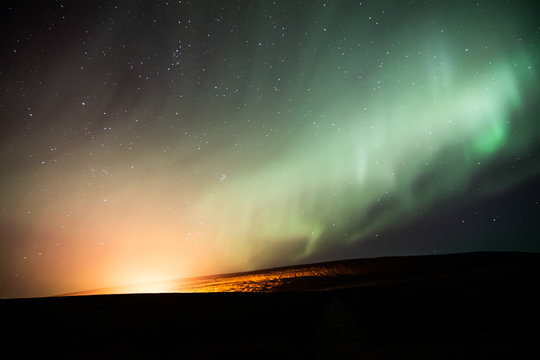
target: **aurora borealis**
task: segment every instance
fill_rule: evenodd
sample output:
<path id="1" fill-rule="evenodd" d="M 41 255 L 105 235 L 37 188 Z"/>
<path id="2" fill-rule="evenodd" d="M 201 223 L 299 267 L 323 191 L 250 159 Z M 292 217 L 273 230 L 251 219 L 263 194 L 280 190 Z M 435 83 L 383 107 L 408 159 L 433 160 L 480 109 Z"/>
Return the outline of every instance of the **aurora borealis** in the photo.
<path id="1" fill-rule="evenodd" d="M 540 22 L 533 1 L 139 1 L 52 1 L 31 5 L 16 1 L 2 9 L 3 50 L 1 60 L 0 297 L 51 295 L 99 287 L 337 259 L 460 251 L 495 250 L 540 251 L 536 222 L 540 213 L 539 180 L 540 126 L 538 115 L 540 88 Z"/>

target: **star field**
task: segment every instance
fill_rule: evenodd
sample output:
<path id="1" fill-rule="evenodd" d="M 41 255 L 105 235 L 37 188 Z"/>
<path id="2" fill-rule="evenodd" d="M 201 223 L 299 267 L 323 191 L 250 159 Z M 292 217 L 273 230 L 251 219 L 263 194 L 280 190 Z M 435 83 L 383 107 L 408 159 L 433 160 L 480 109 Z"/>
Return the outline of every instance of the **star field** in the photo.
<path id="1" fill-rule="evenodd" d="M 46 1 L 36 4 L 17 2 L 2 6 L 3 47 L 0 62 L 0 162 L 0 297 L 41 296 L 115 285 L 345 258 L 490 250 L 540 251 L 538 239 L 540 125 L 538 121 L 540 26 L 535 5 L 527 1 L 360 1 L 73 1 Z"/>

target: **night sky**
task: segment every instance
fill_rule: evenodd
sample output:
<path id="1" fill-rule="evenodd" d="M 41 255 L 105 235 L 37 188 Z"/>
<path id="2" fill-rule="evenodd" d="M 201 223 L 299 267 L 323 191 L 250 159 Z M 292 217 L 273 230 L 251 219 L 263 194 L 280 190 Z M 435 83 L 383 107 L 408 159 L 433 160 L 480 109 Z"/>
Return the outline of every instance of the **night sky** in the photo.
<path id="1" fill-rule="evenodd" d="M 0 297 L 43 296 L 123 284 L 349 258 L 476 251 L 540 251 L 540 22 L 534 1 L 307 1 L 16 1 L 2 7 L 2 50 L 0 60 Z"/>

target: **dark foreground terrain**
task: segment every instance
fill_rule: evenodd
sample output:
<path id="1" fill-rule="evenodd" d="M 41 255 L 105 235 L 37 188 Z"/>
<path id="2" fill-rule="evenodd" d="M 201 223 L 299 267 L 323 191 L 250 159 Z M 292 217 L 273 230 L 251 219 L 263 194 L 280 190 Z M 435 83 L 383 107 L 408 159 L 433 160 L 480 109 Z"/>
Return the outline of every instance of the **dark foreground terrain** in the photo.
<path id="1" fill-rule="evenodd" d="M 303 272 L 296 266 L 299 276 L 289 277 L 271 292 L 240 293 L 102 295 L 0 300 L 0 316 L 3 330 L 2 351 L 14 358 L 135 359 L 268 358 L 448 359 L 540 358 L 540 254 L 514 253 L 471 253 L 465 254 L 360 260 L 314 265 L 324 270 Z M 254 277 L 248 281 L 267 281 L 269 276 Z M 321 273 L 337 266 L 342 270 Z"/>

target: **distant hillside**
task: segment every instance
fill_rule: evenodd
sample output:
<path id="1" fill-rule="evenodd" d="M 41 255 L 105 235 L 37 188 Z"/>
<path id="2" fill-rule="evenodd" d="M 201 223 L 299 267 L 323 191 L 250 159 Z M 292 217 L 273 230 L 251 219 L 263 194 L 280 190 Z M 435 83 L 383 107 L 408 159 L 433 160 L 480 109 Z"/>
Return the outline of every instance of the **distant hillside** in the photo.
<path id="1" fill-rule="evenodd" d="M 540 358 L 538 339 L 540 319 L 540 293 L 537 288 L 540 275 L 540 254 L 516 253 L 467 253 L 465 254 L 349 260 L 171 281 L 166 284 L 170 291 L 224 291 L 220 293 L 185 293 L 73 296 L 0 300 L 0 317 L 4 328 L 3 351 L 24 358 L 87 359 L 214 359 L 219 358 L 380 359 L 497 359 Z M 94 293 L 132 291 L 134 286 L 95 290 Z"/>
<path id="2" fill-rule="evenodd" d="M 319 291 L 352 288 L 397 283 L 465 277 L 516 270 L 535 263 L 540 263 L 540 254 L 503 252 L 477 252 L 469 253 L 438 255 L 345 260 L 322 263 L 291 266 L 237 273 L 215 275 L 149 283 L 134 284 L 62 294 L 65 296 L 136 293 L 177 293 L 220 292 L 271 292 L 294 291 Z"/>

